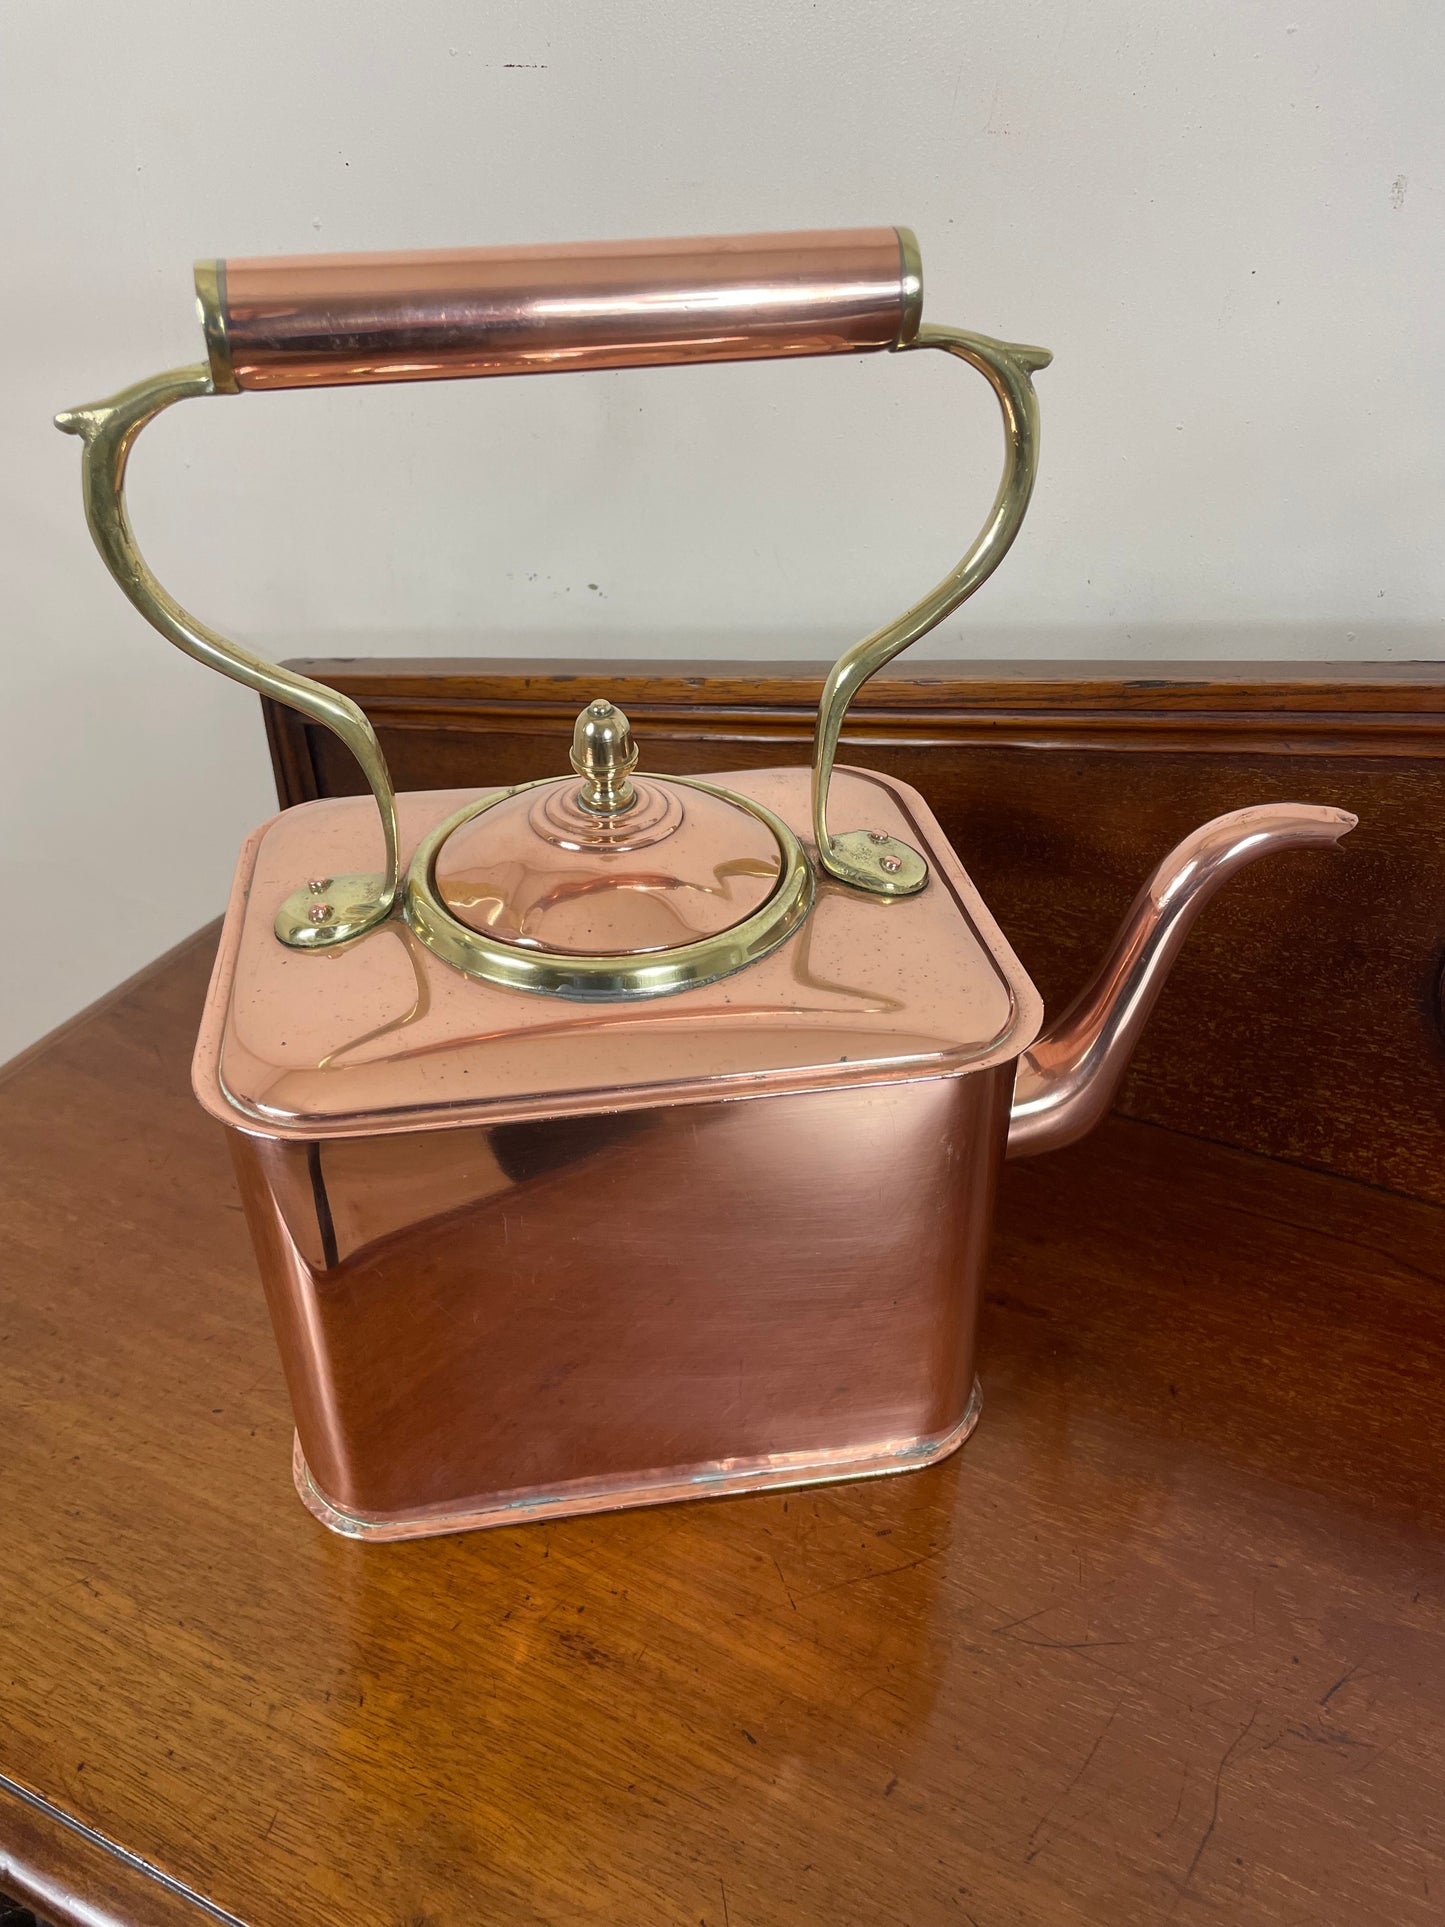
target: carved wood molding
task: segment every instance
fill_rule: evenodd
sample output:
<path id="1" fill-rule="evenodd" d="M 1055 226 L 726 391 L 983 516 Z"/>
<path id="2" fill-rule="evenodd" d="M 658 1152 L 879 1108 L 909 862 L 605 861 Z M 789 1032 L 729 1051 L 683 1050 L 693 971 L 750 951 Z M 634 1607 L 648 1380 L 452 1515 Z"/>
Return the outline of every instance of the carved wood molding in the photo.
<path id="1" fill-rule="evenodd" d="M 1017 744 L 1023 747 L 1220 753 L 1226 742 L 1272 755 L 1445 757 L 1445 665 L 1178 664 L 1153 666 L 1146 677 L 1126 663 L 943 663 L 877 676 L 855 700 L 844 736 L 846 743 Z M 291 665 L 354 696 L 379 725 L 395 731 L 551 730 L 602 686 L 651 737 L 684 742 L 717 734 L 762 743 L 807 743 L 826 664 L 604 662 L 402 658 L 303 660 Z M 285 711 L 273 732 L 273 751 L 293 782 L 305 764 L 301 719 Z"/>

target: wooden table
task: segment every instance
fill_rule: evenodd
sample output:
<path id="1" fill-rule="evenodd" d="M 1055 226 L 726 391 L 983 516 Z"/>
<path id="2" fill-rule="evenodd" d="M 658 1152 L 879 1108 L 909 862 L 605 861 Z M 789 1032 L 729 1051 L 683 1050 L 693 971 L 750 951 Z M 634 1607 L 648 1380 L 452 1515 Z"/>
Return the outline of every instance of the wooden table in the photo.
<path id="1" fill-rule="evenodd" d="M 1442 1210 L 1119 1120 L 1080 1149 L 1008 1171 L 984 1353 L 985 1419 L 969 1447 L 944 1466 L 900 1478 L 375 1548 L 328 1536 L 290 1489 L 288 1409 L 220 1133 L 188 1096 L 188 1061 L 210 950 L 201 939 L 20 1066 L 0 1093 L 4 1252 L 0 1291 L 0 1884 L 62 1923 L 242 1921 L 253 1927 L 461 1927 L 587 1922 L 626 1926 L 1121 1927 L 1198 1923 L 1436 1927 L 1445 1916 L 1445 1308 Z"/>

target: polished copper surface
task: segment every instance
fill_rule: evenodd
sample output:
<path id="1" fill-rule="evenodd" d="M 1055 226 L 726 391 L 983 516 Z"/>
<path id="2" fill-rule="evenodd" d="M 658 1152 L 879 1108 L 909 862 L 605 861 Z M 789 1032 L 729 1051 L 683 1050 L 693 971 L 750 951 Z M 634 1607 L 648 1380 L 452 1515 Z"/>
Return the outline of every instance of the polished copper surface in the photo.
<path id="1" fill-rule="evenodd" d="M 205 265 L 198 284 L 217 376 L 247 390 L 857 352 L 901 346 L 916 332 L 922 302 L 916 248 L 905 231 L 883 228 L 397 253 L 239 259 Z"/>
<path id="2" fill-rule="evenodd" d="M 951 1450 L 971 1428 L 975 1328 L 1010 1078 L 1004 1064 L 986 1072 L 770 1099 L 315 1143 L 229 1133 L 296 1414 L 302 1495 L 333 1528 L 396 1537 L 768 1485 L 905 1469 Z"/>
<path id="3" fill-rule="evenodd" d="M 316 1517 L 345 1535 L 403 1538 L 701 1495 L 902 1470 L 946 1455 L 974 1426 L 973 1342 L 997 1169 L 1004 1154 L 1064 1144 L 1102 1114 L 1190 922 L 1216 888 L 1243 865 L 1285 846 L 1334 841 L 1354 824 L 1348 812 L 1291 804 L 1242 810 L 1202 826 L 1155 869 L 1096 981 L 1041 1041 L 1039 1000 L 920 799 L 897 781 L 849 770 L 837 780 L 878 836 L 908 833 L 927 851 L 932 880 L 914 898 L 876 898 L 827 881 L 802 929 L 749 971 L 653 1005 L 559 1005 L 465 978 L 394 924 L 333 952 L 298 953 L 273 940 L 275 903 L 301 872 L 362 862 L 375 825 L 363 799 L 299 806 L 256 833 L 243 855 L 196 1056 L 196 1090 L 228 1132 L 296 1415 L 295 1482 Z M 548 938 L 638 937 L 637 905 L 728 901 L 717 857 L 735 833 L 653 778 L 638 787 L 639 847 L 607 847 L 628 811 L 615 811 L 581 852 L 573 778 L 504 796 L 499 837 L 487 839 L 488 811 L 454 855 L 451 889 L 492 923 L 561 916 Z M 807 819 L 808 772 L 785 768 L 733 775 L 730 785 L 795 822 Z M 404 843 L 453 814 L 453 793 L 398 798 Z"/>
<path id="4" fill-rule="evenodd" d="M 620 813 L 602 816 L 580 804 L 578 780 L 574 776 L 505 798 L 448 836 L 434 865 L 437 894 L 460 921 L 504 942 L 576 954 L 635 955 L 689 942 L 735 925 L 766 901 L 779 879 L 780 855 L 776 841 L 762 820 L 720 796 L 674 786 L 659 778 L 632 778 L 632 804 Z"/>
<path id="5" fill-rule="evenodd" d="M 402 924 L 392 923 L 333 953 L 295 952 L 277 943 L 271 928 L 277 906 L 302 879 L 372 866 L 379 838 L 367 799 L 331 799 L 288 810 L 254 835 L 243 854 L 196 1058 L 196 1091 L 208 1109 L 229 1124 L 307 1138 L 373 1133 L 772 1093 L 946 1073 L 1008 1062 L 1035 1037 L 1042 1013 L 1036 993 L 921 798 L 905 784 L 864 771 L 842 771 L 836 780 L 852 816 L 928 851 L 933 880 L 918 898 L 890 902 L 826 881 L 807 920 L 789 941 L 742 974 L 653 1003 L 568 1004 L 468 979 L 427 951 Z M 719 780 L 806 831 L 810 773 L 798 768 L 727 773 Z M 430 792 L 398 797 L 402 844 L 407 849 L 466 800 L 464 792 Z"/>
<path id="6" fill-rule="evenodd" d="M 1068 1009 L 1020 1059 L 1008 1139 L 1008 1156 L 1031 1155 L 1065 1146 L 1088 1134 L 1108 1113 L 1138 1039 L 1195 918 L 1223 883 L 1257 859 L 1291 847 L 1334 844 L 1357 824 L 1357 816 L 1340 808 L 1280 803 L 1240 809 L 1212 820 L 1191 834 L 1163 859 L 1139 893 L 1096 976 Z"/>
<path id="7" fill-rule="evenodd" d="M 365 862 L 376 824 L 363 798 L 301 806 L 256 833 L 243 856 L 196 1057 L 196 1090 L 228 1131 L 296 1415 L 298 1489 L 318 1518 L 342 1533 L 396 1538 L 706 1494 L 902 1470 L 943 1457 L 973 1428 L 973 1340 L 997 1167 L 1003 1151 L 1014 1057 L 1038 1029 L 1039 1001 L 920 799 L 900 783 L 849 770 L 838 781 L 864 819 L 929 849 L 934 879 L 918 898 L 889 901 L 826 883 L 803 929 L 745 974 L 653 1004 L 562 1005 L 466 979 L 393 924 L 330 954 L 289 951 L 271 934 L 276 902 L 303 872 Z M 718 867 L 718 851 L 739 848 L 735 805 L 685 792 L 675 812 L 658 778 L 639 782 L 640 848 L 570 850 L 569 780 L 508 796 L 495 848 L 482 819 L 454 854 L 453 891 L 505 874 L 494 910 L 555 898 L 546 915 L 607 917 L 659 902 L 668 918 L 688 892 L 724 914 L 734 879 L 766 891 L 777 864 L 760 850 Z M 729 786 L 806 825 L 808 770 L 741 772 Z M 446 791 L 398 798 L 404 845 L 453 812 L 459 799 Z M 649 888 L 664 863 L 689 891 Z M 568 897 L 569 865 L 593 886 Z"/>

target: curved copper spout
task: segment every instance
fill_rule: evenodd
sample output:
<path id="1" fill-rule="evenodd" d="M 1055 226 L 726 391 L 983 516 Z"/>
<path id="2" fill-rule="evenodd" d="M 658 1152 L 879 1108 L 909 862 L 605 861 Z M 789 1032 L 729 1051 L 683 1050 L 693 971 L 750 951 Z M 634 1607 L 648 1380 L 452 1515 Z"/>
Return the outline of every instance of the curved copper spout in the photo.
<path id="1" fill-rule="evenodd" d="M 1062 1147 L 1086 1135 L 1108 1112 L 1143 1028 L 1195 918 L 1222 883 L 1257 858 L 1291 847 L 1334 843 L 1356 825 L 1357 816 L 1338 808 L 1282 803 L 1245 808 L 1213 819 L 1187 837 L 1162 861 L 1136 899 L 1096 977 L 1047 1034 L 1022 1055 L 1018 1065 L 1007 1146 L 1009 1157 L 1031 1155 Z"/>

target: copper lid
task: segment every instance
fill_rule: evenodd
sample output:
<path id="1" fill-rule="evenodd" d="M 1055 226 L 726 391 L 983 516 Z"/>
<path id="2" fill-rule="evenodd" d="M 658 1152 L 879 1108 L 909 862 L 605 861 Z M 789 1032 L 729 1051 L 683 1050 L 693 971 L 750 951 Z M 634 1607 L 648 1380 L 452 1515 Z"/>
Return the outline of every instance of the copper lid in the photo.
<path id="1" fill-rule="evenodd" d="M 637 956 L 685 945 L 733 928 L 758 911 L 778 885 L 782 854 L 774 835 L 758 815 L 716 791 L 689 788 L 654 777 L 632 779 L 636 758 L 626 717 L 605 699 L 592 702 L 577 720 L 572 759 L 578 775 L 515 791 L 463 822 L 442 842 L 434 862 L 435 893 L 450 913 L 471 930 L 522 948 L 566 955 Z"/>
<path id="2" fill-rule="evenodd" d="M 671 993 L 716 980 L 757 962 L 801 926 L 814 902 L 815 872 L 794 829 L 761 801 L 691 778 L 634 775 L 637 757 L 626 716 L 606 699 L 597 699 L 577 719 L 572 748 L 573 778 L 548 779 L 476 798 L 421 839 L 407 873 L 405 915 L 413 931 L 441 958 L 474 979 L 579 1001 L 623 1000 Z M 311 929 L 326 937 L 345 879 L 321 878 L 288 900 L 278 917 L 278 935 L 303 947 Z"/>

